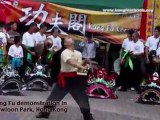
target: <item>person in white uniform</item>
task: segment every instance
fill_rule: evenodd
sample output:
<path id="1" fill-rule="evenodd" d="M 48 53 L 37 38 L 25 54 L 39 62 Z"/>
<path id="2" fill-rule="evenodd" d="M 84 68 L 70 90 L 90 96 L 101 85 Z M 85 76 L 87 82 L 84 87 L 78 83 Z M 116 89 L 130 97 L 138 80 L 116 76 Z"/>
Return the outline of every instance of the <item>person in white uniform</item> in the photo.
<path id="1" fill-rule="evenodd" d="M 4 56 L 5 58 L 7 54 L 6 48 L 7 42 L 7 36 L 4 32 L 4 24 L 2 23 L 0 23 L 0 63 L 1 65 L 4 61 L 3 60 Z"/>
<path id="2" fill-rule="evenodd" d="M 23 72 L 20 74 L 25 75 L 25 70 L 26 67 L 29 66 L 32 68 L 34 67 L 30 64 L 33 63 L 37 62 L 36 61 L 35 45 L 35 37 L 34 37 L 36 29 L 37 29 L 37 24 L 33 22 L 33 23 L 30 24 L 29 29 L 28 31 L 23 34 L 22 40 L 22 44 L 24 52 L 24 58 L 23 56 L 24 60 L 23 59 L 24 63 L 22 68 L 24 69 L 24 70 L 20 71 Z"/>
<path id="3" fill-rule="evenodd" d="M 51 49 L 56 52 L 57 51 L 61 49 L 62 48 L 61 41 L 62 41 L 60 37 L 59 36 L 60 31 L 58 31 L 60 30 L 56 27 L 55 26 L 51 32 L 51 35 L 47 37 L 51 39 L 52 39 L 53 43 L 53 45 Z"/>
<path id="4" fill-rule="evenodd" d="M 131 51 L 131 45 L 133 41 L 132 39 L 132 35 L 134 32 L 135 31 L 131 29 L 127 31 L 127 38 L 125 38 L 122 44 L 122 47 L 120 51 L 120 57 L 119 57 L 121 60 L 122 56 L 122 52 L 125 51 Z"/>
<path id="5" fill-rule="evenodd" d="M 47 29 L 46 25 L 45 24 L 41 24 L 40 26 L 40 30 L 36 33 L 35 33 L 34 37 L 36 45 L 39 44 L 44 44 L 45 39 L 46 41 L 46 37 L 45 33 Z"/>
<path id="6" fill-rule="evenodd" d="M 158 27 L 155 27 L 154 31 L 154 35 L 148 38 L 145 45 L 145 49 L 146 61 L 146 72 L 150 74 L 153 74 L 155 71 L 156 66 L 155 65 L 152 60 L 153 56 L 157 56 L 155 55 L 159 53 L 155 51 L 159 51 L 158 46 L 159 41 L 160 43 L 160 27 L 156 26 Z"/>
<path id="7" fill-rule="evenodd" d="M 130 74 L 132 74 L 129 67 L 126 67 L 122 65 L 119 66 L 121 66 L 120 69 L 120 74 L 117 79 L 116 85 L 119 86 L 120 86 L 119 89 L 119 91 L 127 91 L 127 90 L 129 87 L 127 83 L 127 82 L 131 81 L 127 79 L 132 75 Z M 122 44 L 122 47 L 120 51 L 120 55 L 119 56 L 121 62 L 122 57 L 122 53 L 125 51 L 131 52 L 133 48 L 132 46 L 133 42 L 132 36 L 134 32 L 135 31 L 131 29 L 126 31 L 127 35 L 127 36 L 126 40 L 125 38 Z"/>
<path id="8" fill-rule="evenodd" d="M 36 58 L 40 60 L 41 58 L 41 57 L 44 47 L 45 44 L 44 43 L 46 39 L 46 37 L 45 33 L 47 30 L 47 25 L 46 27 L 45 23 L 44 23 L 40 25 L 40 30 L 34 34 L 35 46 L 35 48 Z"/>
<path id="9" fill-rule="evenodd" d="M 132 43 L 132 52 L 130 54 L 133 65 L 133 68 L 131 76 L 128 78 L 126 79 L 130 79 L 128 86 L 131 87 L 135 88 L 137 91 L 138 93 L 140 89 L 140 85 L 142 81 L 142 71 L 141 66 L 142 62 L 141 64 L 141 59 L 143 59 L 144 50 L 144 46 L 143 42 L 139 39 L 139 34 L 140 33 L 136 32 L 132 35 L 133 42 Z"/>

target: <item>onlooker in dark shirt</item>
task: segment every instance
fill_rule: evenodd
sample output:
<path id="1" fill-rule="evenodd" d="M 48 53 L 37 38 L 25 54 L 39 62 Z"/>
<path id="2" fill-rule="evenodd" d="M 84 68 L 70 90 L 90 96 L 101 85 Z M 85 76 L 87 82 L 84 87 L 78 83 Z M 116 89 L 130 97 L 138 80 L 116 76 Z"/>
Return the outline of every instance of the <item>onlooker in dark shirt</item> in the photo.
<path id="1" fill-rule="evenodd" d="M 20 38 L 20 35 L 17 31 L 17 23 L 15 22 L 11 22 L 9 25 L 9 31 L 7 32 L 9 36 L 9 38 L 7 42 L 7 48 L 8 48 L 12 45 L 14 44 L 14 40 L 15 36 L 19 36 Z"/>

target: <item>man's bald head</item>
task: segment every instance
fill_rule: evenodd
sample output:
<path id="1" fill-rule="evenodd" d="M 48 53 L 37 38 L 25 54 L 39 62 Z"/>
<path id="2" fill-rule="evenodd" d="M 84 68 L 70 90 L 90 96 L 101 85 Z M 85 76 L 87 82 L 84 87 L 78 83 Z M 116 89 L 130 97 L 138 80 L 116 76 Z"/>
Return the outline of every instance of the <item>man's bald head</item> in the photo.
<path id="1" fill-rule="evenodd" d="M 139 33 L 138 32 L 134 32 L 132 36 L 133 40 L 135 40 L 139 39 Z"/>
<path id="2" fill-rule="evenodd" d="M 66 48 L 69 47 L 74 46 L 74 40 L 70 37 L 65 37 L 64 42 L 64 44 Z"/>

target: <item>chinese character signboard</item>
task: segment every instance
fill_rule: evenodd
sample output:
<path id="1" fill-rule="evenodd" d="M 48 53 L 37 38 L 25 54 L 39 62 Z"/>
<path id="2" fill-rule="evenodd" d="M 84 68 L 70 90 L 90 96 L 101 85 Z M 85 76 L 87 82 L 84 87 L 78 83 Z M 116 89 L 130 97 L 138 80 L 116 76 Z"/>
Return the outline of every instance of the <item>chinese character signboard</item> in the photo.
<path id="1" fill-rule="evenodd" d="M 123 39 L 126 37 L 126 33 L 125 35 L 126 30 L 131 28 L 134 29 L 139 29 L 140 27 L 141 18 L 141 14 L 140 12 L 120 13 L 108 12 L 104 12 L 88 10 L 77 9 L 69 7 L 59 5 L 47 2 L 29 2 L 25 0 L 20 0 L 17 2 L 11 3 L 13 2 L 5 2 L 5 0 L 0 4 L 1 9 L 0 10 L 1 14 L 0 19 L 0 21 L 4 21 L 7 23 L 14 21 L 20 22 L 26 24 L 24 25 L 29 25 L 33 22 L 34 22 L 38 23 L 37 24 L 39 28 L 42 23 L 47 23 L 51 26 L 47 32 L 51 32 L 54 27 L 58 27 L 61 33 L 65 35 L 69 34 L 73 34 L 75 33 L 79 35 L 83 36 L 88 32 L 92 32 L 101 39 L 105 41 L 107 41 L 118 44 L 121 44 Z M 152 25 L 151 21 L 148 21 L 148 26 Z M 154 16 L 148 16 L 152 18 Z"/>
<path id="2" fill-rule="evenodd" d="M 24 16 L 19 19 L 20 22 L 24 22 L 26 20 L 30 17 L 33 17 L 28 21 L 27 21 L 26 25 L 29 25 L 33 22 L 35 22 L 35 19 L 39 17 L 41 13 L 42 15 L 41 22 L 37 24 L 39 28 L 41 24 L 44 23 L 48 15 L 48 12 L 44 10 L 43 9 L 45 5 L 43 4 L 42 3 L 39 7 L 39 9 L 35 11 L 32 10 L 32 7 L 22 8 L 23 13 L 24 11 Z"/>
<path id="3" fill-rule="evenodd" d="M 154 22 L 154 13 L 152 12 L 148 12 L 147 15 L 147 19 L 146 23 L 147 21 L 146 26 L 146 38 L 152 35 Z M 148 0 L 148 4 L 147 7 L 148 5 L 147 9 L 151 9 L 154 10 L 155 0 Z"/>
<path id="4" fill-rule="evenodd" d="M 70 14 L 70 16 L 68 30 L 73 29 L 73 30 L 81 32 L 83 34 L 85 34 L 86 25 L 87 23 L 86 24 L 87 15 L 83 14 Z"/>
<path id="5" fill-rule="evenodd" d="M 155 10 L 156 8 L 155 13 L 155 26 L 158 26 L 156 25 L 160 26 L 160 0 L 156 0 L 156 5 Z"/>

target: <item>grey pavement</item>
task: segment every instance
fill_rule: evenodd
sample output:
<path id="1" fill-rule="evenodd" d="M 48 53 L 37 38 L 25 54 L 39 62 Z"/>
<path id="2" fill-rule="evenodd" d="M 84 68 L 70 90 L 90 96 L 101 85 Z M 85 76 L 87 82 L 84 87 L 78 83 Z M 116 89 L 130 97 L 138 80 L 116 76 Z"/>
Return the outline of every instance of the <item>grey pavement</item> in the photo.
<path id="1" fill-rule="evenodd" d="M 95 119 L 96 120 L 160 120 L 160 106 L 156 105 L 145 105 L 137 103 L 136 104 L 136 99 L 138 96 L 135 91 L 129 91 L 127 92 L 117 92 L 117 94 L 119 98 L 115 100 L 109 99 L 100 99 L 90 98 L 90 102 L 91 110 Z M 71 96 L 69 94 L 62 100 L 67 103 L 67 105 L 63 106 L 61 105 L 56 107 L 62 110 L 58 112 L 52 112 L 48 120 L 79 120 L 83 120 L 83 118 L 78 107 L 78 106 Z M 26 95 L 24 96 L 0 96 L 0 102 L 4 102 L 13 101 L 17 102 L 18 101 L 23 101 L 34 102 L 45 101 L 50 93 L 50 91 L 44 92 L 28 91 L 24 91 L 22 92 Z M 36 119 L 35 116 L 37 113 L 36 108 L 42 106 L 35 105 L 32 105 L 28 106 L 23 106 L 25 108 L 33 108 L 34 111 L 30 112 L 29 111 L 25 112 L 20 111 L 16 112 L 0 112 L 0 120 L 46 120 L 48 119 Z M 17 105 L 9 106 L 7 103 L 7 107 L 17 108 L 23 107 L 21 106 L 15 106 Z M 1 104 L 0 105 L 1 109 L 2 108 L 6 107 Z M 67 108 L 67 112 L 64 112 L 63 109 Z"/>

